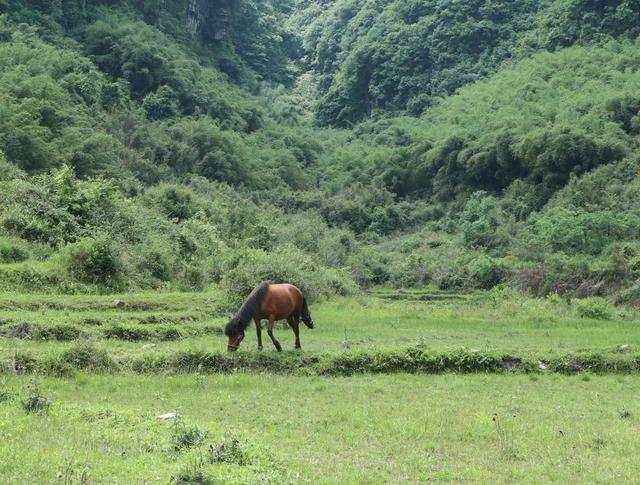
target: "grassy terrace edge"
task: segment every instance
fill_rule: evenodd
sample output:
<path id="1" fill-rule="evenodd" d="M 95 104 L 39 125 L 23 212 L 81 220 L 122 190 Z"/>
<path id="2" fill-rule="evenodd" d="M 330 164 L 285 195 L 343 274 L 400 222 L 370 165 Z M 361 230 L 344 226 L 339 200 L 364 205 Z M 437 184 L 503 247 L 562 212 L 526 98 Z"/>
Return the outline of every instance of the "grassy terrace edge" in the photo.
<path id="1" fill-rule="evenodd" d="M 522 357 L 510 354 L 462 349 L 447 351 L 436 351 L 411 347 L 395 350 L 378 350 L 337 353 L 313 354 L 286 352 L 282 354 L 268 353 L 241 353 L 234 355 L 193 350 L 170 353 L 151 353 L 141 356 L 113 356 L 104 349 L 98 349 L 91 344 L 81 343 L 58 354 L 38 356 L 25 352 L 17 351 L 11 361 L 3 363 L 1 372 L 68 376 L 77 371 L 104 373 L 131 372 L 141 374 L 221 373 L 242 372 L 266 372 L 282 374 L 332 376 L 345 376 L 368 373 L 394 373 L 435 374 L 448 372 L 461 373 L 553 373 L 573 374 L 585 372 L 600 373 L 640 373 L 640 353 L 620 350 L 616 352 L 574 352 L 551 357 Z"/>

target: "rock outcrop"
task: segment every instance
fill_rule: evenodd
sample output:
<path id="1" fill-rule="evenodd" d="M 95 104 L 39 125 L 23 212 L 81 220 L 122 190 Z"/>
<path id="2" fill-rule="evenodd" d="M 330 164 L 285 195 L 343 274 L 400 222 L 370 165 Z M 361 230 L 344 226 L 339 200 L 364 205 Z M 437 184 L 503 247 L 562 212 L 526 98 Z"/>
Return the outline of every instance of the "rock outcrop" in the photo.
<path id="1" fill-rule="evenodd" d="M 203 36 L 205 40 L 216 41 L 223 40 L 229 33 L 231 25 L 231 17 L 232 13 L 231 0 L 189 0 L 187 19 L 187 28 L 194 34 L 199 34 Z"/>

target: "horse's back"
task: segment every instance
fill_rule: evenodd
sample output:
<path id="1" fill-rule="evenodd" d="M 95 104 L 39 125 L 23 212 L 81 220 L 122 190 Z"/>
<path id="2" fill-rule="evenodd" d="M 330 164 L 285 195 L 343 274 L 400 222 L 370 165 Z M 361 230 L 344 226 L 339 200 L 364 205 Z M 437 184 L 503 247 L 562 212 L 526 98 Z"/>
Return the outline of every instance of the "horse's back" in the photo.
<path id="1" fill-rule="evenodd" d="M 269 284 L 269 290 L 276 292 L 287 293 L 296 297 L 302 297 L 302 293 L 300 289 L 293 285 L 286 283 L 281 284 Z"/>
<path id="2" fill-rule="evenodd" d="M 282 319 L 287 317 L 296 311 L 300 311 L 302 305 L 303 297 L 302 293 L 296 286 L 289 284 L 270 284 L 268 292 L 264 300 L 259 317 L 268 319 L 270 315 L 274 315 L 276 319 Z"/>

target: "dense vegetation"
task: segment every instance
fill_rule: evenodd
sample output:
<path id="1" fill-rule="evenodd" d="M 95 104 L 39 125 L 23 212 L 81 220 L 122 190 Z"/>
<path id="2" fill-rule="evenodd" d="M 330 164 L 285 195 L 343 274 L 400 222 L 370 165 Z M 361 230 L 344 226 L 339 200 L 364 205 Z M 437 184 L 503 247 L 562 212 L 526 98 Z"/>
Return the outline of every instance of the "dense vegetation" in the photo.
<path id="1" fill-rule="evenodd" d="M 301 1 L 302 6 L 291 18 L 291 24 L 301 32 L 308 65 L 318 74 L 318 83 L 323 97 L 318 106 L 318 121 L 323 124 L 347 125 L 377 111 L 398 110 L 419 114 L 442 97 L 450 95 L 460 87 L 493 73 L 504 60 L 522 58 L 537 50 L 553 50 L 575 44 L 601 40 L 612 36 L 633 39 L 640 33 L 637 17 L 640 12 L 640 5 L 634 1 L 551 0 L 510 2 L 499 0 L 474 0 L 462 2 L 451 2 L 447 0 L 338 0 L 330 2 Z"/>
<path id="2" fill-rule="evenodd" d="M 570 0 L 531 2 L 414 0 L 309 2 L 300 0 L 180 1 L 27 2 L 8 0 L 0 4 L 0 286 L 3 290 L 83 292 L 149 288 L 202 289 L 216 283 L 239 296 L 261 278 L 293 281 L 314 296 L 350 293 L 374 283 L 410 287 L 432 283 L 442 288 L 489 288 L 505 281 L 538 295 L 551 292 L 602 295 L 628 287 L 620 301 L 637 302 L 640 292 L 633 284 L 640 276 L 638 136 L 640 132 L 639 2 Z"/>

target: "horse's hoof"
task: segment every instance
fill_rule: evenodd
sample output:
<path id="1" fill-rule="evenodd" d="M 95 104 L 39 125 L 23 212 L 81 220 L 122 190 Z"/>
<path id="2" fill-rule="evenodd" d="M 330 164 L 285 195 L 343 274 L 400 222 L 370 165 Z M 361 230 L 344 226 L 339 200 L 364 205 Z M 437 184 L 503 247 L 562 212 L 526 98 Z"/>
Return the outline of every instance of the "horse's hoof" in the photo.
<path id="1" fill-rule="evenodd" d="M 279 345 L 277 346 L 276 347 L 277 352 L 282 352 L 282 347 Z"/>
<path id="2" fill-rule="evenodd" d="M 261 351 L 263 350 L 263 346 L 258 346 L 258 350 Z"/>

